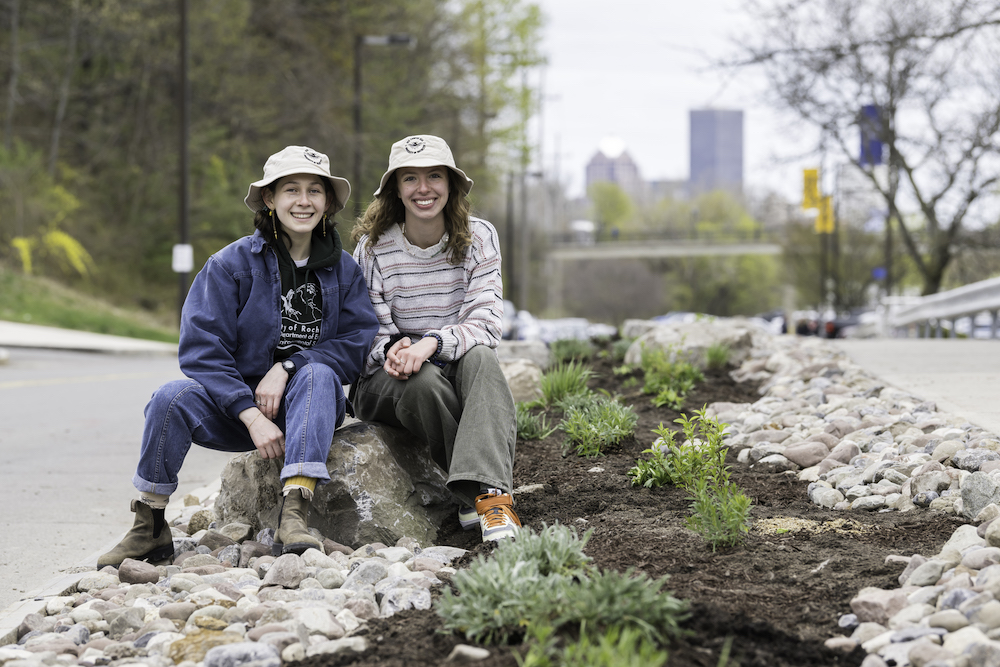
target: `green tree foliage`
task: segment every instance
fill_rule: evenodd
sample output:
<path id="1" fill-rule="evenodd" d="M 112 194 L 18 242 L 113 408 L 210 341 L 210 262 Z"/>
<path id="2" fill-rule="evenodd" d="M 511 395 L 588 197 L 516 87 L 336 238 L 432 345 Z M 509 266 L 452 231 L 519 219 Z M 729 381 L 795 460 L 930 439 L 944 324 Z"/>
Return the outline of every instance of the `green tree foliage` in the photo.
<path id="1" fill-rule="evenodd" d="M 523 73 L 539 63 L 540 11 L 531 1 L 345 0 L 336 3 L 317 0 L 199 0 L 189 2 L 191 231 L 197 269 L 211 251 L 252 230 L 252 219 L 242 202 L 248 183 L 259 177 L 266 156 L 289 144 L 309 145 L 330 155 L 333 173 L 352 177 L 354 199 L 365 205 L 381 177 L 390 144 L 409 133 L 435 133 L 446 138 L 477 181 L 476 196 L 489 196 L 491 180 L 483 176 L 506 166 L 498 158 L 520 152 L 532 92 Z M 42 191 L 35 162 L 45 168 L 53 148 L 56 159 L 52 183 L 80 203 L 58 226 L 91 254 L 97 267 L 91 287 L 132 304 L 172 304 L 177 281 L 170 268 L 171 247 L 178 239 L 179 125 L 179 4 L 154 0 L 52 0 L 18 3 L 16 41 L 11 21 L 5 21 L 0 46 L 0 69 L 6 83 L 3 125 L 13 151 L 35 156 L 30 170 L 5 171 L 0 196 L 9 203 L 0 216 L 0 249 L 9 254 L 11 240 L 49 223 L 64 201 L 30 194 Z M 416 37 L 415 47 L 361 45 L 362 173 L 353 180 L 355 44 L 358 36 L 400 34 Z"/>
<path id="2" fill-rule="evenodd" d="M 865 174 L 884 202 L 926 295 L 938 291 L 966 230 L 992 221 L 1000 172 L 996 167 L 1000 129 L 1000 88 L 996 84 L 996 45 L 1000 32 L 1000 6 L 990 0 L 828 0 L 824 2 L 776 1 L 745 3 L 750 15 L 749 34 L 739 36 L 732 66 L 760 68 L 769 80 L 772 104 L 821 131 L 823 145 L 854 161 L 858 161 L 858 133 L 863 121 L 861 105 L 878 105 L 880 119 L 869 128 L 883 145 L 887 175 L 879 177 L 879 170 L 867 168 Z M 899 223 L 915 212 L 921 219 L 918 227 Z"/>
<path id="3" fill-rule="evenodd" d="M 21 267 L 23 273 L 43 272 L 54 277 L 70 275 L 88 278 L 94 266 L 92 258 L 80 241 L 63 229 L 72 227 L 72 218 L 81 205 L 76 197 L 48 174 L 41 152 L 32 150 L 21 141 L 15 141 L 11 150 L 0 148 L 0 251 L 0 257 L 5 256 Z"/>
<path id="4" fill-rule="evenodd" d="M 592 184 L 588 189 L 587 195 L 592 204 L 594 217 L 599 227 L 598 234 L 600 238 L 607 239 L 615 232 L 619 232 L 632 227 L 635 213 L 635 207 L 630 197 L 618 184 L 601 181 Z"/>
<path id="5" fill-rule="evenodd" d="M 498 175 L 489 169 L 491 163 L 519 169 L 526 166 L 530 158 L 525 124 L 535 109 L 533 90 L 527 85 L 524 75 L 529 69 L 544 63 L 539 48 L 543 17 L 537 5 L 519 0 L 463 0 L 460 4 L 456 22 L 457 38 L 454 43 L 455 52 L 444 61 L 451 70 L 449 77 L 459 83 L 460 96 L 454 100 L 459 106 L 452 111 L 471 120 L 471 131 L 460 149 L 471 178 L 492 188 Z"/>

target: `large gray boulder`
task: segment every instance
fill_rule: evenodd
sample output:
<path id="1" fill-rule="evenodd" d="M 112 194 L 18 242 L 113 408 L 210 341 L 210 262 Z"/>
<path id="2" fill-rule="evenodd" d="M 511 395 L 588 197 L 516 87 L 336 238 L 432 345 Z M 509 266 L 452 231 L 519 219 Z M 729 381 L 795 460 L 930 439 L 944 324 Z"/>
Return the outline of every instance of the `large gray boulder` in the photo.
<path id="1" fill-rule="evenodd" d="M 515 402 L 530 402 L 542 397 L 541 385 L 542 371 L 538 364 L 528 359 L 518 358 L 509 360 L 501 360 L 500 365 Z"/>
<path id="2" fill-rule="evenodd" d="M 635 366 L 641 363 L 643 349 L 663 350 L 671 361 L 683 360 L 703 370 L 706 366 L 706 352 L 712 346 L 721 344 L 729 347 L 729 363 L 738 366 L 749 356 L 757 329 L 753 324 L 743 318 L 723 318 L 705 317 L 692 322 L 672 323 L 650 326 L 642 326 L 643 322 L 631 320 L 626 322 L 627 326 L 623 326 L 623 337 L 626 331 L 639 335 L 626 351 L 625 362 Z"/>
<path id="3" fill-rule="evenodd" d="M 442 521 L 455 511 L 454 499 L 445 484 L 445 473 L 430 457 L 428 449 L 417 439 L 402 430 L 366 422 L 358 422 L 337 430 L 327 462 L 331 483 L 317 487 L 309 513 L 309 525 L 334 541 L 353 547 L 374 542 L 392 545 L 403 536 L 411 537 L 424 545 L 433 544 Z M 255 451 L 233 456 L 221 474 L 221 490 L 214 506 L 222 525 L 236 521 L 252 525 L 255 531 L 277 525 L 280 499 L 280 462 L 262 459 Z"/>
<path id="4" fill-rule="evenodd" d="M 548 347 L 543 341 L 523 341 L 501 340 L 497 348 L 497 355 L 501 363 L 518 359 L 527 359 L 537 364 L 540 369 L 544 371 L 551 365 L 551 355 Z"/>

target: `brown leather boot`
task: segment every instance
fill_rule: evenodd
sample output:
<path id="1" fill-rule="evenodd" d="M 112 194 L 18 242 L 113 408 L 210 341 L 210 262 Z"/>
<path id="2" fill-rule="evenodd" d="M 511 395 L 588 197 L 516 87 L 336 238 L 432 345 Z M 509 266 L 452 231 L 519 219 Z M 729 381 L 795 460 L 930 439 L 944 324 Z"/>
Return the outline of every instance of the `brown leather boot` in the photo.
<path id="1" fill-rule="evenodd" d="M 97 563 L 98 570 L 109 565 L 117 568 L 127 558 L 154 562 L 172 558 L 174 554 L 172 535 L 170 529 L 165 527 L 164 509 L 153 508 L 134 498 L 131 502 L 131 511 L 136 514 L 133 526 L 121 541 L 111 551 L 100 556 Z"/>
<path id="2" fill-rule="evenodd" d="M 287 553 L 302 554 L 311 547 L 323 552 L 323 544 L 308 532 L 307 515 L 310 502 L 305 498 L 301 489 L 293 488 L 288 494 L 283 496 L 278 526 L 275 536 L 271 554 L 275 556 Z"/>

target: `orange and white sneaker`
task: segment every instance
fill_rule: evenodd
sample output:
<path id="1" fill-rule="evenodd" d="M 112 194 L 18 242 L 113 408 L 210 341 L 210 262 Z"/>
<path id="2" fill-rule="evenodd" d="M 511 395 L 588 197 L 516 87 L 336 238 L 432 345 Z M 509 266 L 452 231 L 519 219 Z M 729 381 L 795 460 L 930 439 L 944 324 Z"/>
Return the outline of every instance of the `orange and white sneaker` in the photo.
<path id="1" fill-rule="evenodd" d="M 478 514 L 484 542 L 498 540 L 515 537 L 521 523 L 513 508 L 514 501 L 512 495 L 497 489 L 491 489 L 477 497 L 475 507 Z"/>

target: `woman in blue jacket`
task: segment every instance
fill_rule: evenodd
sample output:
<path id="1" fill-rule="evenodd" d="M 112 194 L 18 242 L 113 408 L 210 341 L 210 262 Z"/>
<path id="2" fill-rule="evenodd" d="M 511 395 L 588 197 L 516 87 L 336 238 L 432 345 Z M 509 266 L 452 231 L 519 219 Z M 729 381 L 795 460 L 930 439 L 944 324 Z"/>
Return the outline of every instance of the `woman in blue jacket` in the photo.
<path id="1" fill-rule="evenodd" d="M 326 462 L 335 429 L 344 421 L 347 404 L 342 385 L 356 382 L 378 328 L 361 270 L 342 246 L 333 217 L 345 205 L 350 193 L 349 181 L 331 175 L 328 157 L 307 147 L 290 146 L 268 158 L 262 179 L 251 184 L 245 203 L 254 213 L 255 234 L 238 240 L 211 256 L 192 284 L 182 311 L 179 351 L 179 366 L 188 379 L 166 383 L 147 404 L 140 460 L 133 481 L 141 497 L 131 502 L 136 521 L 121 543 L 98 559 L 98 567 L 119 565 L 124 559 L 161 560 L 173 556 L 172 535 L 164 520 L 164 509 L 177 484 L 177 474 L 193 441 L 208 448 L 233 452 L 257 450 L 264 459 L 282 458 L 283 499 L 273 553 L 303 552 L 322 544 L 308 533 L 306 517 L 315 486 L 329 481 Z"/>

